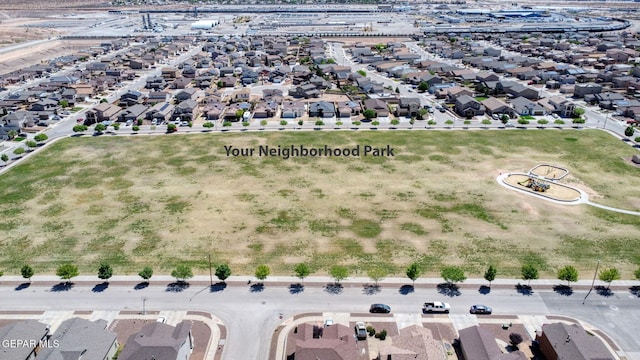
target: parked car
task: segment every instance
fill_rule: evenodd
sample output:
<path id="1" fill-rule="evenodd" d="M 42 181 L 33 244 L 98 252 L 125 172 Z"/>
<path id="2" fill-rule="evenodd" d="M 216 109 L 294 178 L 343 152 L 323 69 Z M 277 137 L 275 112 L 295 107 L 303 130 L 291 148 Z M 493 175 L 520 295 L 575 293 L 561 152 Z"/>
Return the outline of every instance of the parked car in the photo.
<path id="1" fill-rule="evenodd" d="M 472 307 L 471 305 L 470 312 L 472 314 L 491 314 L 492 312 L 492 308 L 485 305 L 473 305 Z"/>
<path id="2" fill-rule="evenodd" d="M 366 326 L 364 322 L 356 322 L 355 327 L 355 332 L 358 340 L 366 340 L 367 338 L 367 333 Z"/>
<path id="3" fill-rule="evenodd" d="M 388 305 L 384 304 L 372 304 L 370 308 L 370 313 L 390 313 L 391 311 L 390 307 Z"/>

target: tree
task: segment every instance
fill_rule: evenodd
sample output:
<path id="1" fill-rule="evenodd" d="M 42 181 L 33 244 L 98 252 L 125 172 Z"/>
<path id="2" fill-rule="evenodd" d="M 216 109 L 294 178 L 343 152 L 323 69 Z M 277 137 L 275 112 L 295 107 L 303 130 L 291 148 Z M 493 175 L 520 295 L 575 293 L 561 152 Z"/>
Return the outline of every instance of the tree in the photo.
<path id="1" fill-rule="evenodd" d="M 31 279 L 34 274 L 34 270 L 30 265 L 26 264 L 21 268 L 21 273 L 22 277 L 31 281 Z"/>
<path id="2" fill-rule="evenodd" d="M 179 282 L 184 282 L 188 279 L 194 276 L 191 267 L 187 266 L 189 265 L 179 264 L 181 265 L 177 265 L 175 269 L 171 272 L 171 276 L 175 278 Z"/>
<path id="3" fill-rule="evenodd" d="M 3 162 L 7 162 L 9 159 L 8 155 L 4 153 L 0 156 L 0 158 Z"/>
<path id="4" fill-rule="evenodd" d="M 270 273 L 270 268 L 266 265 L 262 264 L 264 265 L 260 265 L 256 268 L 255 275 L 258 280 L 262 281 L 266 279 Z"/>
<path id="5" fill-rule="evenodd" d="M 415 281 L 420 277 L 421 273 L 421 271 L 418 265 L 419 264 L 415 262 L 410 265 L 409 266 L 406 271 L 406 275 L 411 281 L 412 279 L 412 284 L 415 285 Z"/>
<path id="6" fill-rule="evenodd" d="M 145 266 L 138 274 L 140 277 L 148 283 L 149 283 L 149 279 L 152 277 L 153 273 L 153 269 L 149 266 Z"/>
<path id="7" fill-rule="evenodd" d="M 338 265 L 334 265 L 329 269 L 329 273 L 332 278 L 334 279 L 335 283 L 339 284 L 340 282 L 341 281 L 348 277 L 349 273 L 348 269 L 344 266 Z"/>
<path id="8" fill-rule="evenodd" d="M 398 94 L 400 94 L 400 90 L 399 87 L 396 87 L 395 89 L 395 93 Z"/>
<path id="9" fill-rule="evenodd" d="M 106 98 L 102 98 L 100 101 L 100 103 L 108 103 L 108 100 Z"/>
<path id="10" fill-rule="evenodd" d="M 223 282 L 231 275 L 231 271 L 230 267 L 226 264 L 221 264 L 216 267 L 215 274 L 217 278 Z"/>
<path id="11" fill-rule="evenodd" d="M 20 155 L 25 153 L 25 149 L 21 147 L 17 147 L 19 148 L 14 149 L 13 153 L 17 155 Z"/>
<path id="12" fill-rule="evenodd" d="M 105 131 L 107 127 L 103 124 L 101 123 L 99 123 L 95 125 L 94 130 L 97 133 L 101 133 Z"/>
<path id="13" fill-rule="evenodd" d="M 137 125 L 133 125 L 132 127 L 132 131 L 136 132 L 140 130 L 140 127 Z"/>
<path id="14" fill-rule="evenodd" d="M 509 116 L 505 114 L 502 114 L 500 118 L 501 122 L 504 124 L 506 124 L 509 120 Z"/>
<path id="15" fill-rule="evenodd" d="M 113 271 L 112 266 L 106 263 L 101 263 L 98 270 L 98 277 L 103 280 L 107 281 L 111 278 L 113 274 Z"/>
<path id="16" fill-rule="evenodd" d="M 621 277 L 620 273 L 617 268 L 607 268 L 609 269 L 602 270 L 599 275 L 600 280 L 608 283 L 607 289 L 609 289 L 611 282 L 615 280 L 619 280 Z"/>
<path id="17" fill-rule="evenodd" d="M 493 265 L 489 265 L 489 266 L 485 272 L 484 277 L 484 279 L 488 281 L 489 283 L 489 287 L 491 287 L 491 282 L 496 279 L 497 270 L 495 266 Z"/>
<path id="18" fill-rule="evenodd" d="M 366 109 L 365 111 L 364 109 L 363 116 L 367 119 L 371 119 L 376 117 L 376 112 L 374 110 L 370 109 Z"/>
<path id="19" fill-rule="evenodd" d="M 76 133 L 83 132 L 87 130 L 88 128 L 88 126 L 82 124 L 78 124 L 73 127 L 73 131 Z"/>
<path id="20" fill-rule="evenodd" d="M 298 263 L 294 268 L 295 275 L 303 281 L 304 281 L 304 278 L 310 275 L 311 271 L 309 267 L 306 263 Z"/>
<path id="21" fill-rule="evenodd" d="M 422 108 L 418 110 L 418 114 L 417 119 L 420 120 L 424 120 L 425 115 L 429 112 L 427 111 L 429 110 Z"/>
<path id="22" fill-rule="evenodd" d="M 371 278 L 374 282 L 376 287 L 377 286 L 378 286 L 379 281 L 383 279 L 387 276 L 387 272 L 385 269 L 378 267 L 369 269 L 367 273 L 370 279 Z"/>
<path id="23" fill-rule="evenodd" d="M 32 140 L 28 140 L 26 143 L 26 144 L 29 148 L 33 148 L 37 147 L 37 142 L 36 142 Z"/>
<path id="24" fill-rule="evenodd" d="M 79 274 L 78 268 L 76 265 L 69 263 L 64 263 L 66 264 L 61 264 L 56 271 L 56 275 L 60 277 L 62 280 L 66 280 L 67 283 L 70 283 L 70 280 L 74 277 L 78 276 Z"/>
<path id="25" fill-rule="evenodd" d="M 215 126 L 214 125 L 212 122 L 208 121 L 204 123 L 203 126 L 203 127 L 207 128 L 211 128 Z"/>
<path id="26" fill-rule="evenodd" d="M 452 283 L 463 282 L 466 278 L 464 271 L 461 267 L 455 266 L 447 266 L 441 269 L 441 275 L 443 279 L 447 282 L 451 284 Z"/>
<path id="27" fill-rule="evenodd" d="M 629 137 L 633 136 L 635 132 L 635 128 L 631 126 L 628 126 L 625 130 L 625 136 Z"/>
<path id="28" fill-rule="evenodd" d="M 583 115 L 585 114 L 585 109 L 578 107 L 577 106 L 574 110 L 573 115 L 575 118 L 579 118 Z"/>
<path id="29" fill-rule="evenodd" d="M 68 100 L 64 99 L 63 99 L 59 101 L 59 105 L 64 108 L 67 108 L 69 105 Z"/>
<path id="30" fill-rule="evenodd" d="M 559 280 L 563 280 L 567 281 L 567 286 L 571 282 L 576 282 L 578 279 L 578 271 L 573 266 L 569 265 L 567 265 L 559 270 L 557 276 Z"/>
<path id="31" fill-rule="evenodd" d="M 363 76 L 366 76 L 366 72 L 364 70 L 360 69 L 361 70 L 357 70 L 357 73 Z"/>
<path id="32" fill-rule="evenodd" d="M 427 82 L 421 81 L 423 82 L 420 82 L 417 88 L 419 92 L 425 92 L 429 90 L 429 84 Z"/>
<path id="33" fill-rule="evenodd" d="M 177 126 L 173 123 L 169 123 L 167 126 L 167 131 L 168 133 L 172 133 L 177 131 Z"/>
<path id="34" fill-rule="evenodd" d="M 523 341 L 523 336 L 518 333 L 511 333 L 509 336 L 510 343 L 511 345 L 514 349 L 518 349 L 519 343 L 520 345 Z"/>
<path id="35" fill-rule="evenodd" d="M 530 264 L 526 264 L 524 265 L 523 265 L 521 270 L 522 278 L 523 280 L 527 280 L 528 281 L 527 285 L 531 284 L 530 283 L 530 280 L 533 280 L 538 279 L 539 275 L 536 267 Z"/>
<path id="36" fill-rule="evenodd" d="M 242 119 L 243 116 L 245 111 L 243 109 L 239 109 L 235 111 L 235 116 L 236 120 L 238 120 Z"/>
<path id="37" fill-rule="evenodd" d="M 43 142 L 47 140 L 48 138 L 47 134 L 41 133 L 34 136 L 34 140 L 38 142 Z"/>

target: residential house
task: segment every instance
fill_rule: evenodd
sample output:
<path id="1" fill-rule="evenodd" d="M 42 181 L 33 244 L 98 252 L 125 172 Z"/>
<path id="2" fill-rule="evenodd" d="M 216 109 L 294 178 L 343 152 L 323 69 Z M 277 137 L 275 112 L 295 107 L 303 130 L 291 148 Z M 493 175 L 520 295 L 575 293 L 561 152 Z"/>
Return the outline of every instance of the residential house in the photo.
<path id="1" fill-rule="evenodd" d="M 57 113 L 61 108 L 58 102 L 54 100 L 45 98 L 31 105 L 30 110 L 31 111 Z"/>
<path id="2" fill-rule="evenodd" d="M 594 83 L 585 83 L 581 84 L 576 84 L 574 88 L 574 97 L 579 98 L 584 98 L 586 94 L 587 95 L 594 94 L 598 94 L 602 92 L 602 85 Z"/>
<path id="3" fill-rule="evenodd" d="M 216 101 L 212 101 L 207 103 L 203 106 L 202 111 L 204 117 L 209 121 L 214 121 L 220 119 L 226 105 L 220 102 Z"/>
<path id="4" fill-rule="evenodd" d="M 116 122 L 122 110 L 119 106 L 107 103 L 100 103 L 92 109 L 87 111 L 86 114 L 85 125 L 90 125 L 96 123 L 107 121 L 108 122 Z"/>
<path id="5" fill-rule="evenodd" d="M 445 88 L 441 89 L 436 96 L 438 98 L 446 98 L 446 103 L 454 103 L 457 98 L 462 95 L 473 96 L 474 92 L 472 89 L 466 87 L 456 86 Z"/>
<path id="6" fill-rule="evenodd" d="M 162 68 L 161 71 L 161 77 L 165 79 L 176 79 L 178 71 L 177 69 L 173 68 Z"/>
<path id="7" fill-rule="evenodd" d="M 338 102 L 337 106 L 338 110 L 338 117 L 343 118 L 350 118 L 351 116 L 355 116 L 359 115 L 362 111 L 362 107 L 360 103 L 355 101 L 341 101 L 343 102 Z"/>
<path id="8" fill-rule="evenodd" d="M 480 326 L 474 326 L 462 329 L 458 332 L 459 336 L 460 348 L 465 360 L 528 360 L 527 356 L 521 351 L 503 352 L 497 342 L 492 332 Z"/>
<path id="9" fill-rule="evenodd" d="M 431 330 L 418 325 L 413 325 L 408 327 L 400 329 L 398 334 L 391 337 L 391 342 L 385 342 L 380 344 L 379 351 L 379 359 L 408 360 L 446 360 L 447 356 L 444 350 L 442 342 L 434 338 Z"/>
<path id="10" fill-rule="evenodd" d="M 492 72 L 483 71 L 476 73 L 476 78 L 479 82 L 494 81 L 499 81 L 499 76 Z"/>
<path id="11" fill-rule="evenodd" d="M 364 100 L 364 106 L 365 110 L 372 110 L 376 113 L 375 117 L 388 117 L 389 115 L 389 109 L 387 103 L 379 99 L 370 99 L 372 98 Z"/>
<path id="12" fill-rule="evenodd" d="M 368 346 L 366 341 L 357 341 L 354 335 L 352 328 L 338 324 L 322 327 L 308 323 L 304 323 L 297 326 L 295 330 L 290 332 L 286 349 L 287 359 L 304 360 L 310 360 L 325 359 L 338 360 L 369 359 Z"/>
<path id="13" fill-rule="evenodd" d="M 577 360 L 589 360 L 593 359 L 604 360 L 613 360 L 619 358 L 613 355 L 599 337 L 594 336 L 586 331 L 580 324 L 553 323 L 542 325 L 541 331 L 535 335 L 541 351 L 546 360 L 552 360 L 568 359 Z"/>
<path id="14" fill-rule="evenodd" d="M 14 322 L 4 326 L 0 327 L 0 339 L 7 340 L 21 340 L 20 346 L 2 346 L 2 359 L 27 360 L 33 360 L 42 347 L 48 345 L 47 340 L 50 335 L 50 326 L 35 320 L 25 320 Z"/>
<path id="15" fill-rule="evenodd" d="M 253 113 L 253 118 L 267 118 L 274 117 L 277 111 L 278 103 L 272 101 L 268 101 L 262 100 L 257 103 L 254 108 Z"/>
<path id="16" fill-rule="evenodd" d="M 319 102 L 309 103 L 309 117 L 331 118 L 336 116 L 336 110 L 334 102 L 320 101 Z"/>
<path id="17" fill-rule="evenodd" d="M 281 118 L 289 119 L 301 117 L 306 113 L 306 107 L 304 103 L 299 101 L 284 101 L 282 107 Z"/>
<path id="18" fill-rule="evenodd" d="M 146 118 L 153 121 L 154 120 L 158 123 L 163 123 L 161 122 L 169 121 L 172 117 L 175 106 L 167 102 L 159 102 L 151 107 L 146 114 Z"/>
<path id="19" fill-rule="evenodd" d="M 492 97 L 486 99 L 481 101 L 481 104 L 485 107 L 485 111 L 490 115 L 499 115 L 506 114 L 511 118 L 515 118 L 516 114 L 515 110 L 503 101 L 499 99 Z"/>
<path id="20" fill-rule="evenodd" d="M 132 106 L 138 104 L 140 104 L 144 102 L 144 97 L 142 93 L 138 91 L 132 90 L 130 90 L 120 96 L 119 103 L 119 105 L 125 107 Z"/>
<path id="21" fill-rule="evenodd" d="M 472 97 L 466 94 L 457 97 L 454 104 L 454 108 L 457 114 L 464 117 L 470 118 L 474 116 L 483 115 L 485 111 L 485 107 L 479 102 Z"/>
<path id="22" fill-rule="evenodd" d="M 237 78 L 231 76 L 227 76 L 219 79 L 218 84 L 223 86 L 220 87 L 235 87 L 236 84 L 238 80 Z"/>
<path id="23" fill-rule="evenodd" d="M 547 108 L 550 112 L 555 113 L 562 117 L 569 117 L 573 116 L 575 105 L 569 100 L 562 96 L 551 96 L 553 97 L 544 98 L 538 101 L 538 103 Z"/>
<path id="24" fill-rule="evenodd" d="M 315 85 L 311 84 L 306 84 L 304 85 L 298 86 L 294 88 L 289 90 L 289 95 L 295 98 L 304 98 L 306 99 L 319 97 L 321 93 L 316 87 Z"/>
<path id="25" fill-rule="evenodd" d="M 283 99 L 284 99 L 283 92 L 281 89 L 263 89 L 262 92 L 262 98 L 266 101 L 272 101 L 279 104 L 282 103 Z"/>
<path id="26" fill-rule="evenodd" d="M 525 86 L 521 84 L 516 84 L 505 89 L 506 93 L 514 98 L 519 97 L 524 97 L 531 100 L 535 100 L 539 98 L 539 92 L 532 88 Z"/>
<path id="27" fill-rule="evenodd" d="M 155 76 L 157 77 L 151 77 L 147 78 L 145 86 L 145 88 L 158 90 L 159 89 L 164 89 L 167 85 L 167 84 L 164 78 Z"/>
<path id="28" fill-rule="evenodd" d="M 541 105 L 537 103 L 523 97 L 519 97 L 512 100 L 511 104 L 515 112 L 519 115 L 538 116 L 547 114 L 546 108 Z"/>
<path id="29" fill-rule="evenodd" d="M 136 104 L 126 108 L 120 113 L 119 118 L 119 122 L 126 122 L 130 121 L 134 122 L 138 119 L 142 119 L 145 113 L 148 109 L 148 106 L 141 104 Z"/>
<path id="30" fill-rule="evenodd" d="M 188 87 L 191 82 L 191 79 L 182 77 L 174 79 L 170 84 L 171 89 L 184 89 Z"/>
<path id="31" fill-rule="evenodd" d="M 154 91 L 150 92 L 147 99 L 146 98 L 146 103 L 154 105 L 154 104 L 162 102 L 168 102 L 171 94 L 167 92 L 161 91 Z"/>
<path id="32" fill-rule="evenodd" d="M 400 97 L 399 104 L 395 110 L 395 115 L 397 116 L 410 117 L 414 117 L 418 116 L 419 111 L 421 107 L 420 99 L 416 97 L 417 98 Z"/>
<path id="33" fill-rule="evenodd" d="M 179 119 L 183 121 L 193 121 L 195 117 L 196 113 L 197 106 L 198 106 L 197 102 L 191 99 L 189 99 L 179 103 L 179 104 L 175 106 L 174 111 L 172 117 L 175 119 Z"/>
<path id="34" fill-rule="evenodd" d="M 112 359 L 118 349 L 116 334 L 106 329 L 108 324 L 106 320 L 91 321 L 77 317 L 63 321 L 50 339 L 50 342 L 58 346 L 43 347 L 37 355 L 38 360 L 81 359 L 88 359 L 105 360 Z"/>
<path id="35" fill-rule="evenodd" d="M 118 358 L 121 360 L 185 360 L 189 358 L 194 348 L 194 340 L 191 332 L 192 326 L 192 321 L 184 320 L 174 327 L 160 322 L 154 322 L 144 325 L 140 331 L 130 336 Z"/>
<path id="36" fill-rule="evenodd" d="M 239 90 L 234 92 L 232 96 L 233 96 L 234 101 L 239 102 L 250 101 L 251 97 L 251 89 L 249 88 L 243 88 Z"/>
<path id="37" fill-rule="evenodd" d="M 175 98 L 177 102 L 181 102 L 187 100 L 197 100 L 197 89 L 195 88 L 187 88 L 180 91 L 175 94 Z"/>

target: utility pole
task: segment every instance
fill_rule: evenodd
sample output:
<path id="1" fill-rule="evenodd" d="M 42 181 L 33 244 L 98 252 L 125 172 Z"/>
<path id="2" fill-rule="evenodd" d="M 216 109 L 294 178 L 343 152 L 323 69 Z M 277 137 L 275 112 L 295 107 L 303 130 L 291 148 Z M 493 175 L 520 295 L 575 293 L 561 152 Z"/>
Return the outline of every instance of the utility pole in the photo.
<path id="1" fill-rule="evenodd" d="M 146 301 L 149 299 L 146 297 L 142 297 L 143 305 L 143 309 L 142 314 L 145 315 L 146 315 Z"/>
<path id="2" fill-rule="evenodd" d="M 590 288 L 584 299 L 582 304 L 584 305 L 587 298 L 593 289 L 598 272 L 600 261 L 599 259 L 598 259 L 592 283 Z"/>

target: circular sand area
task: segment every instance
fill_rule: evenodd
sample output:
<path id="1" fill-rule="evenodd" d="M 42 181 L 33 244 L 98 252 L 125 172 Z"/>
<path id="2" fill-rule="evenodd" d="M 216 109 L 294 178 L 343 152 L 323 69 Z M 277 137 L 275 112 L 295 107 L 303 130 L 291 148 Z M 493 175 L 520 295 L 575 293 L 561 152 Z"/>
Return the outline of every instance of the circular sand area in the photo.
<path id="1" fill-rule="evenodd" d="M 526 181 L 529 177 L 529 175 L 521 173 L 512 173 L 503 178 L 504 183 L 515 188 L 533 193 L 537 195 L 555 200 L 567 202 L 578 201 L 581 197 L 580 191 L 571 187 L 553 182 L 546 182 L 550 185 L 549 189 L 544 192 L 537 192 L 523 185 L 517 183 Z"/>

